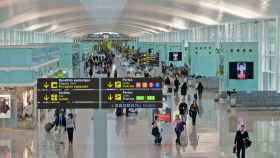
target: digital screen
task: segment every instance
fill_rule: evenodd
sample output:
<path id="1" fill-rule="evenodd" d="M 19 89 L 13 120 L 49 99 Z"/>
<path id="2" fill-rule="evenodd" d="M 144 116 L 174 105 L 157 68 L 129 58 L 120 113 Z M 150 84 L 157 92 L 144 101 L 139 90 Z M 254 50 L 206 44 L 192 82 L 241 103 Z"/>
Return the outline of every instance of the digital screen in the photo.
<path id="1" fill-rule="evenodd" d="M 229 79 L 235 79 L 240 80 L 253 79 L 254 77 L 254 75 L 253 62 L 230 62 L 229 65 Z"/>
<path id="2" fill-rule="evenodd" d="M 169 61 L 182 61 L 182 52 L 169 52 Z"/>
<path id="3" fill-rule="evenodd" d="M 55 109 L 60 107 L 63 108 L 98 108 L 99 102 L 99 79 L 80 78 L 74 79 L 76 78 L 66 78 L 62 79 L 52 78 L 41 78 L 43 79 L 38 79 L 37 84 L 37 103 L 39 109 Z"/>

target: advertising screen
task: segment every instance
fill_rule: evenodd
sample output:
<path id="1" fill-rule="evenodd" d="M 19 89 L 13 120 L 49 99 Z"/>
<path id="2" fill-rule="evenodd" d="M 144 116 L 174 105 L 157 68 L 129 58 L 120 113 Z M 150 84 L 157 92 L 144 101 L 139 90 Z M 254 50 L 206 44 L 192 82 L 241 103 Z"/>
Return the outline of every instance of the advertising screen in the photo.
<path id="1" fill-rule="evenodd" d="M 229 79 L 234 79 L 241 80 L 252 79 L 254 78 L 253 63 L 254 62 L 230 62 L 229 65 Z"/>
<path id="2" fill-rule="evenodd" d="M 182 61 L 182 52 L 169 52 L 169 61 Z"/>

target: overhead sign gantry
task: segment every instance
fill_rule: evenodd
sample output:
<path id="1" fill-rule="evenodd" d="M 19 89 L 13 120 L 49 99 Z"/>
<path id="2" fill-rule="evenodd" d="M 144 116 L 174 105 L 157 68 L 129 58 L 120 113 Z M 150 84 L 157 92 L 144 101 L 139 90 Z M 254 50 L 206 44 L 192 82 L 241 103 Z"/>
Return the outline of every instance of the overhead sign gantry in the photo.
<path id="1" fill-rule="evenodd" d="M 162 107 L 162 84 L 159 78 L 91 78 L 93 79 L 85 78 L 67 78 L 63 79 L 51 78 L 42 78 L 38 79 L 37 86 L 37 102 L 39 110 L 40 109 L 71 108 L 99 108 L 100 104 L 102 106 L 100 108 L 115 108 L 119 107 L 126 108 L 158 108 Z"/>

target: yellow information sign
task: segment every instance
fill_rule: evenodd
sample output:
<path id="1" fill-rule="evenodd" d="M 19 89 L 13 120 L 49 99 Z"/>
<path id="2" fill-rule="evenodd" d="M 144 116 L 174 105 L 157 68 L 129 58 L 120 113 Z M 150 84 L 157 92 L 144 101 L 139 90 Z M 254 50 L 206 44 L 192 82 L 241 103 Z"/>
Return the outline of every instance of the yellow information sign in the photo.
<path id="1" fill-rule="evenodd" d="M 51 94 L 51 101 L 57 101 L 58 99 L 58 95 L 56 94 Z"/>
<path id="2" fill-rule="evenodd" d="M 119 89 L 122 88 L 122 82 L 120 81 L 115 81 L 115 88 Z"/>
<path id="3" fill-rule="evenodd" d="M 115 94 L 115 101 L 122 101 L 122 94 L 117 94 L 119 93 Z"/>
<path id="4" fill-rule="evenodd" d="M 45 100 L 43 101 L 48 101 L 49 99 L 49 97 L 46 93 L 43 98 Z"/>
<path id="5" fill-rule="evenodd" d="M 51 82 L 51 88 L 53 89 L 57 89 L 58 87 L 58 82 Z"/>

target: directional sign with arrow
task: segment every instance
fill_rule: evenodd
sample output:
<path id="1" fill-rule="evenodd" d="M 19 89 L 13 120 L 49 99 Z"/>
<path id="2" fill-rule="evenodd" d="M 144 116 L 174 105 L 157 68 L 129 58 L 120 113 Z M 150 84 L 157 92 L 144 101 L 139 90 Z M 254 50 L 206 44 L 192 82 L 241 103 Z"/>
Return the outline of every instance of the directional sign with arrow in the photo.
<path id="1" fill-rule="evenodd" d="M 112 82 L 108 82 L 110 83 L 107 83 L 107 87 L 110 88 L 114 87 L 113 86 Z"/>
<path id="2" fill-rule="evenodd" d="M 43 85 L 43 87 L 47 89 L 49 86 L 48 82 L 45 82 Z"/>
<path id="3" fill-rule="evenodd" d="M 112 101 L 114 98 L 112 94 L 109 94 L 107 98 L 108 98 L 108 101 Z"/>
<path id="4" fill-rule="evenodd" d="M 43 98 L 46 102 L 47 101 L 49 100 L 49 97 L 46 93 Z"/>

